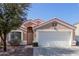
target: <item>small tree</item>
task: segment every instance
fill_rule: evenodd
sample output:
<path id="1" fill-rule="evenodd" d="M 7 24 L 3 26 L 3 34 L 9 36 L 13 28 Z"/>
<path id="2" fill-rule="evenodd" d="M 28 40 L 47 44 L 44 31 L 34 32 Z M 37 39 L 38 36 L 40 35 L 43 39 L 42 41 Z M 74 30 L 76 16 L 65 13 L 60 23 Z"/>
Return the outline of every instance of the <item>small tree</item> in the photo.
<path id="1" fill-rule="evenodd" d="M 26 4 L 28 3 L 24 4 L 18 3 L 20 4 L 14 3 L 16 4 L 10 3 L 11 4 L 7 3 L 1 3 L 0 6 L 0 36 L 3 42 L 4 46 L 4 51 L 8 50 L 6 48 L 6 39 L 7 35 L 11 30 L 19 28 L 23 21 L 24 21 L 23 19 L 23 17 L 24 19 L 27 14 L 28 9 L 30 5 L 31 4 Z"/>

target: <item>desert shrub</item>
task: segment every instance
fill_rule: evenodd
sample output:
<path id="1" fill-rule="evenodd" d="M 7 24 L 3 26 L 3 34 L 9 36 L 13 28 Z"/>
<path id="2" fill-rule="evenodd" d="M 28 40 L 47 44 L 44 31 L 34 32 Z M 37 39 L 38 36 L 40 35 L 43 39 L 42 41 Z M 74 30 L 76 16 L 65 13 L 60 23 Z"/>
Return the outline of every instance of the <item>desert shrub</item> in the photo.
<path id="1" fill-rule="evenodd" d="M 10 40 L 10 43 L 9 41 L 10 45 L 15 46 L 16 46 L 20 45 L 21 41 L 22 40 L 16 39 L 18 40 L 13 39 L 15 40 Z"/>

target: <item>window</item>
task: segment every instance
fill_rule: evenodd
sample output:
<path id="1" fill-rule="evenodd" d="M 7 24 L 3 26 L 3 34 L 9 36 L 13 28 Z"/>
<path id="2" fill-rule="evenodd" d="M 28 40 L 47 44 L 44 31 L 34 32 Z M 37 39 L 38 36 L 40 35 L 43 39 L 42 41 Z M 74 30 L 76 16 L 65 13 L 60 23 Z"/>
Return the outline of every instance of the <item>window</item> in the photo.
<path id="1" fill-rule="evenodd" d="M 11 40 L 20 40 L 21 42 L 21 32 L 11 32 Z"/>
<path id="2" fill-rule="evenodd" d="M 14 30 L 10 32 L 9 37 L 9 43 L 12 45 L 18 45 L 22 43 L 23 41 L 23 32 L 20 30 Z"/>

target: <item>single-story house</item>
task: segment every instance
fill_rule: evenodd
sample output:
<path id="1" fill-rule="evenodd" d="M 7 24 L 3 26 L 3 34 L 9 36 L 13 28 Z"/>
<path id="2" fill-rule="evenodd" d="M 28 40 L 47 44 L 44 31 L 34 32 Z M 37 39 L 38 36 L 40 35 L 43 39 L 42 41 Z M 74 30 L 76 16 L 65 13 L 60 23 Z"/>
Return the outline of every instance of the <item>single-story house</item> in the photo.
<path id="1" fill-rule="evenodd" d="M 73 45 L 73 43 L 75 40 L 75 31 L 76 27 L 63 21 L 61 20 L 63 19 L 54 18 L 50 20 L 46 22 L 45 22 L 39 19 L 27 21 L 22 24 L 20 28 L 16 30 L 12 30 L 8 35 L 8 36 L 6 37 L 10 39 L 7 41 L 14 39 L 21 39 L 21 44 L 28 45 L 33 44 L 31 43 L 37 42 L 40 48 L 41 47 L 71 47 L 69 46 Z"/>

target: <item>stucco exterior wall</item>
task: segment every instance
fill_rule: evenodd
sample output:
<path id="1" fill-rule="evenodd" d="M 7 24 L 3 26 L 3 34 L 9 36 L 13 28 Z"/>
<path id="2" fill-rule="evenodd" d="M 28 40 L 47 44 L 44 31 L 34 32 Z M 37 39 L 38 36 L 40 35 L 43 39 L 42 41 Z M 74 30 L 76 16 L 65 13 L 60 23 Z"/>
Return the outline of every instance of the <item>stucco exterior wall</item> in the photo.
<path id="1" fill-rule="evenodd" d="M 72 34 L 72 43 L 71 41 L 72 45 L 74 44 L 73 41 L 75 39 L 74 35 L 75 36 L 74 30 L 68 27 L 63 24 L 58 23 L 56 27 L 55 26 L 56 29 L 55 30 L 60 31 L 58 30 L 65 31 L 70 31 Z M 50 24 L 45 25 L 34 30 L 35 31 L 34 34 L 34 43 L 36 41 L 37 43 L 36 36 L 36 31 L 39 30 L 54 30 L 54 27 L 53 28 L 52 23 L 48 23 Z"/>
<path id="2" fill-rule="evenodd" d="M 79 24 L 77 24 L 73 26 L 77 27 L 76 28 L 75 32 L 76 38 L 75 38 L 78 42 L 79 40 Z"/>

